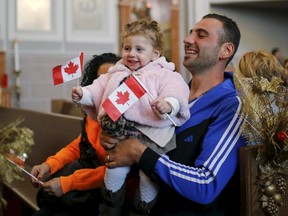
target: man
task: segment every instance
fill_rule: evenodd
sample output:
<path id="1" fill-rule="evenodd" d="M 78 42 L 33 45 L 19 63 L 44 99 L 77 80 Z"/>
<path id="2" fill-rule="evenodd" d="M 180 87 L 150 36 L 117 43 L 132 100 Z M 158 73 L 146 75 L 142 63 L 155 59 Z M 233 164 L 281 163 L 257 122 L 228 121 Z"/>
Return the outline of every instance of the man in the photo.
<path id="1" fill-rule="evenodd" d="M 225 73 L 225 68 L 232 59 L 238 47 L 240 39 L 240 32 L 235 22 L 228 17 L 216 14 L 208 14 L 199 21 L 184 40 L 185 54 L 183 65 L 189 70 L 193 77 L 190 83 L 190 96 L 189 100 L 191 117 L 187 122 L 176 130 L 177 141 L 177 148 L 164 155 L 157 154 L 133 137 L 119 142 L 120 139 L 113 139 L 102 133 L 101 138 L 101 143 L 107 150 L 106 166 L 115 167 L 137 163 L 146 174 L 162 185 L 161 191 L 157 206 L 150 215 L 208 215 L 219 216 L 239 214 L 239 202 L 238 149 L 245 144 L 240 135 L 240 129 L 242 122 L 240 117 L 241 104 L 236 92 L 231 73 Z"/>

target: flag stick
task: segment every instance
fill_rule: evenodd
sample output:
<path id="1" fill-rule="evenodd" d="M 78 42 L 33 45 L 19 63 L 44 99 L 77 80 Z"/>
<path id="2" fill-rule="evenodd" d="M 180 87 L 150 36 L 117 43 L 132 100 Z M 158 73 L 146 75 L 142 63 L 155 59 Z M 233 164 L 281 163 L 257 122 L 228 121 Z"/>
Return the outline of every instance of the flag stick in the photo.
<path id="1" fill-rule="evenodd" d="M 44 184 L 44 183 L 31 174 L 26 170 L 11 160 L 7 158 L 6 158 L 8 161 L 16 166 L 25 173 L 34 179 L 42 185 Z"/>
<path id="2" fill-rule="evenodd" d="M 153 101 L 155 99 L 148 90 L 137 77 L 133 74 L 132 75 L 141 86 L 147 93 L 151 98 Z M 165 113 L 165 114 L 173 124 L 174 126 L 178 126 L 177 125 L 173 119 L 168 115 L 170 114 Z"/>
<path id="3" fill-rule="evenodd" d="M 79 86 L 80 86 L 80 77 L 79 77 L 76 82 L 76 87 Z"/>
<path id="4" fill-rule="evenodd" d="M 80 63 L 81 71 L 81 75 L 77 80 L 76 86 L 80 86 L 80 79 L 83 75 L 83 70 L 84 66 L 83 68 L 84 61 L 83 63 L 84 59 L 82 58 L 84 58 L 84 54 L 81 50 L 81 52 L 79 52 Z"/>

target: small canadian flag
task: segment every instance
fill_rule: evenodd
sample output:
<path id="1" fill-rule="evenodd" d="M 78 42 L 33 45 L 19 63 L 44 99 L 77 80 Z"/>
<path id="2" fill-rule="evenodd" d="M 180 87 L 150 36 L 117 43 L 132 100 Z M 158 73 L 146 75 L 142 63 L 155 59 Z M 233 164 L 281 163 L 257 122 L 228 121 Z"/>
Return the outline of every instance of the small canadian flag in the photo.
<path id="1" fill-rule="evenodd" d="M 147 92 L 143 86 L 139 83 L 133 75 L 132 75 L 125 81 L 104 101 L 102 105 L 104 109 L 109 116 L 113 121 L 117 121 L 118 118 L 136 102 Z"/>
<path id="2" fill-rule="evenodd" d="M 52 70 L 53 74 L 54 85 L 56 85 L 73 80 L 78 78 L 82 76 L 83 60 L 83 52 L 81 52 L 79 56 L 73 59 L 72 59 L 65 63 L 64 64 L 55 66 Z"/>

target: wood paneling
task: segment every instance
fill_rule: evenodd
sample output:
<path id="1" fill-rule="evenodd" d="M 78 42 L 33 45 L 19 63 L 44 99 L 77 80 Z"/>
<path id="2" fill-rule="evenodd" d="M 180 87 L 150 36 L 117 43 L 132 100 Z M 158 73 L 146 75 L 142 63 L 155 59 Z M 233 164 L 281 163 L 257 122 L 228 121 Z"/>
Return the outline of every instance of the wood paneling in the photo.
<path id="1" fill-rule="evenodd" d="M 171 24 L 170 22 L 171 28 L 171 59 L 168 60 L 170 60 L 175 64 L 177 72 L 180 68 L 179 53 L 179 24 L 179 5 L 172 4 L 171 8 Z M 119 26 L 120 34 L 124 29 L 125 25 L 131 22 L 131 9 L 132 1 L 134 0 L 119 0 Z M 120 53 L 121 51 L 121 43 L 120 45 Z M 120 44 L 120 39 L 119 42 Z"/>

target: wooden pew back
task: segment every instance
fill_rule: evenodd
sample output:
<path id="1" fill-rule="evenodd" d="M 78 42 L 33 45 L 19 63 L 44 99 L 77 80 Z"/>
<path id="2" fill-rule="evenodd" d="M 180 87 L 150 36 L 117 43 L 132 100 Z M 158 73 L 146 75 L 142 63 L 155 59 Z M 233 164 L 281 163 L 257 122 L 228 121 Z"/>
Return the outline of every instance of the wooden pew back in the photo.
<path id="1" fill-rule="evenodd" d="M 35 144 L 32 148 L 25 163 L 26 170 L 30 172 L 32 166 L 42 163 L 49 156 L 54 154 L 69 143 L 81 133 L 81 125 L 80 123 L 82 118 L 78 117 L 60 114 L 44 113 L 27 110 L 11 108 L 0 107 L 0 124 L 5 125 L 14 121 L 18 118 L 24 118 L 24 121 L 18 126 L 24 126 L 30 128 L 34 133 L 34 138 Z M 30 181 L 30 176 L 23 174 L 24 178 L 24 181 L 15 181 L 10 184 L 6 183 L 2 185 L 3 189 L 2 195 L 8 204 L 4 208 L 4 216 L 9 215 L 30 215 L 34 212 L 39 209 L 36 202 L 37 189 L 33 187 Z"/>
<path id="2" fill-rule="evenodd" d="M 54 154 L 64 146 L 72 141 L 72 139 L 77 137 L 80 133 L 81 129 L 80 124 L 81 117 L 77 117 L 59 114 L 45 113 L 38 112 L 27 110 L 11 108 L 0 107 L 0 124 L 3 125 L 10 123 L 14 121 L 19 117 L 24 119 L 20 126 L 24 126 L 30 128 L 34 133 L 34 138 L 35 144 L 32 148 L 31 152 L 28 157 L 26 164 L 32 166 L 41 163 L 49 156 Z"/>

